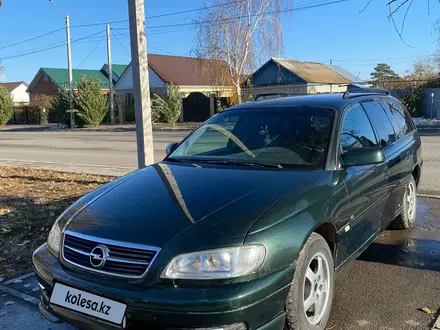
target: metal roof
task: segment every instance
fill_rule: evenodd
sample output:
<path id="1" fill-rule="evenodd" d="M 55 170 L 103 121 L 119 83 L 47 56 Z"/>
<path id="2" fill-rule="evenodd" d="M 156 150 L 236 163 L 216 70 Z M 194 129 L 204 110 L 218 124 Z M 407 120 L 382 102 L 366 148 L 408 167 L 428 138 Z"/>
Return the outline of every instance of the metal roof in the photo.
<path id="1" fill-rule="evenodd" d="M 11 92 L 18 87 L 23 84 L 26 86 L 28 86 L 28 84 L 27 83 L 23 81 L 18 81 L 20 82 L 0 82 L 0 86 L 2 86 L 6 88 L 9 92 Z"/>
<path id="2" fill-rule="evenodd" d="M 59 68 L 40 68 L 40 69 L 28 87 L 27 91 L 30 92 L 39 78 L 42 74 L 46 74 L 60 89 L 66 88 L 69 80 L 68 75 L 68 70 Z M 72 69 L 72 80 L 73 88 L 76 88 L 77 84 L 81 79 L 82 75 L 86 75 L 88 77 L 93 77 L 99 79 L 101 89 L 109 89 L 108 76 L 99 70 L 94 70 Z"/>
<path id="3" fill-rule="evenodd" d="M 204 64 L 215 68 L 222 69 L 227 73 L 227 66 L 226 62 L 217 60 L 201 59 L 189 57 L 164 55 L 152 54 L 148 54 L 148 64 L 153 71 L 164 81 L 175 85 L 198 86 L 218 86 L 222 84 L 218 79 L 219 73 L 210 72 L 209 70 L 204 69 Z"/>
<path id="4" fill-rule="evenodd" d="M 298 76 L 308 83 L 320 83 L 343 84 L 348 84 L 354 81 L 343 75 L 336 70 L 324 64 L 315 62 L 305 62 L 294 60 L 285 59 L 277 58 L 272 58 L 273 61 L 283 67 L 287 70 Z"/>

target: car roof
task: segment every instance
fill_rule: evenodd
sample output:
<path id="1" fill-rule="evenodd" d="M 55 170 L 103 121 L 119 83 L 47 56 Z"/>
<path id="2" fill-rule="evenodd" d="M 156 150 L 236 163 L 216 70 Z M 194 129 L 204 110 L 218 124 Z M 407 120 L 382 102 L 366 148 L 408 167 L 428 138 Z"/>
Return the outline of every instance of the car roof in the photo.
<path id="1" fill-rule="evenodd" d="M 240 109 L 282 107 L 325 107 L 337 110 L 343 110 L 347 104 L 368 99 L 369 100 L 376 98 L 387 99 L 394 99 L 392 96 L 378 93 L 351 93 L 348 97 L 344 98 L 342 93 L 337 93 L 333 94 L 319 94 L 299 96 L 282 97 L 260 101 L 253 101 L 237 105 L 227 109 L 226 111 Z"/>

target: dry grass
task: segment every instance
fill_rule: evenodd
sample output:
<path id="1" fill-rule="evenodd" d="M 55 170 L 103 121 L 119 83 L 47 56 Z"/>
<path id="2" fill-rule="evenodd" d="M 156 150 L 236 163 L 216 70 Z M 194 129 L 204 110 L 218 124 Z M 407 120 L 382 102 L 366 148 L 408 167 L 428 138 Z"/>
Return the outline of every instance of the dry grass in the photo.
<path id="1" fill-rule="evenodd" d="M 31 260 L 32 252 L 47 239 L 48 233 L 54 221 L 63 210 L 83 195 L 107 182 L 111 181 L 113 177 L 100 176 L 86 174 L 66 173 L 25 168 L 7 167 L 0 167 L 0 277 L 10 278 L 31 271 Z"/>

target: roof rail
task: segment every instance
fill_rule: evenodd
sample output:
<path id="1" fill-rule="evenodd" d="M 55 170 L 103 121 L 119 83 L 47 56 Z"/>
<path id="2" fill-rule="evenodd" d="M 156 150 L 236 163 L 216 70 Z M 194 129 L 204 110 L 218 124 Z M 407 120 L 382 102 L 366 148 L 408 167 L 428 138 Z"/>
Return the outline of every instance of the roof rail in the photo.
<path id="1" fill-rule="evenodd" d="M 260 101 L 270 99 L 278 98 L 282 97 L 286 97 L 289 95 L 286 93 L 270 92 L 272 93 L 261 93 L 252 98 L 252 101 Z"/>
<path id="2" fill-rule="evenodd" d="M 373 94 L 371 95 L 377 94 L 386 95 L 390 95 L 390 93 L 388 90 L 379 88 L 356 88 L 354 89 L 345 91 L 343 94 L 343 99 L 346 99 L 351 97 L 351 96 L 355 97 L 356 96 L 361 96 L 359 95 L 350 95 L 353 94 Z"/>

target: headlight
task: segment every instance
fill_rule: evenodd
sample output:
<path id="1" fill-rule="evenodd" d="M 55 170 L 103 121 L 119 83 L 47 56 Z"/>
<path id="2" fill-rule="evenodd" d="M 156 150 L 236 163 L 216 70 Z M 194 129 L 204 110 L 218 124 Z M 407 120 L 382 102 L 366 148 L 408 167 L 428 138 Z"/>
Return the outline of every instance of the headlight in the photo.
<path id="1" fill-rule="evenodd" d="M 47 242 L 49 249 L 54 255 L 58 256 L 59 254 L 60 249 L 61 229 L 59 225 L 59 217 L 55 222 L 51 229 L 48 237 Z"/>
<path id="2" fill-rule="evenodd" d="M 265 247 L 261 245 L 247 245 L 243 246 L 203 251 L 180 255 L 172 259 L 161 275 L 162 278 L 179 279 L 219 279 L 237 277 L 252 273 L 259 269 L 264 260 L 266 252 Z"/>

